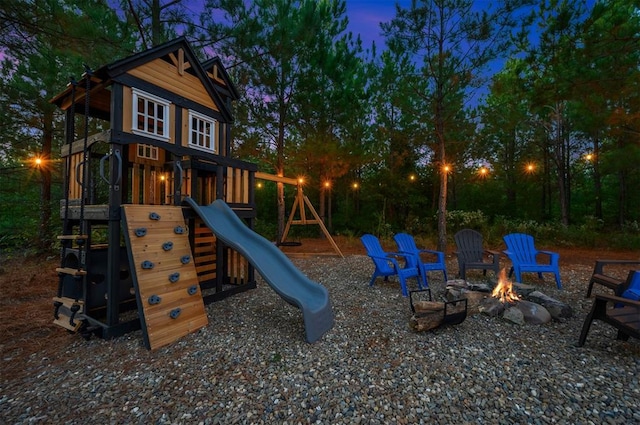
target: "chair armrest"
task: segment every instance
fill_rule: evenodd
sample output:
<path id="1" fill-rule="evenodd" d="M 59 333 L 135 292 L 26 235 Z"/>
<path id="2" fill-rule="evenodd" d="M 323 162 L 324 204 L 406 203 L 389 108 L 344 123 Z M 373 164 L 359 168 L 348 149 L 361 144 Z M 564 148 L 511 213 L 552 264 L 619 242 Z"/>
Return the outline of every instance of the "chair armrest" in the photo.
<path id="1" fill-rule="evenodd" d="M 596 260 L 593 274 L 605 274 L 603 271 L 605 265 L 626 265 L 635 264 L 640 265 L 640 260 L 607 260 L 599 259 L 601 260 Z"/>
<path id="2" fill-rule="evenodd" d="M 484 250 L 484 253 L 490 256 L 491 256 L 492 260 L 494 264 L 499 264 L 500 259 L 500 255 L 501 255 L 499 251 L 491 250 Z"/>
<path id="3" fill-rule="evenodd" d="M 617 303 L 629 306 L 632 306 L 640 308 L 640 301 L 637 301 L 626 298 L 609 295 L 601 294 L 596 294 L 595 299 L 610 302 Z"/>
<path id="4" fill-rule="evenodd" d="M 541 254 L 549 256 L 551 265 L 558 262 L 560 256 L 559 253 L 550 251 L 542 250 L 541 251 L 537 251 L 537 254 Z"/>
<path id="5" fill-rule="evenodd" d="M 392 263 L 396 268 L 400 269 L 400 265 L 397 260 L 398 257 L 401 257 L 405 262 L 406 263 L 409 261 L 408 258 L 410 256 L 405 253 L 399 252 L 390 252 L 385 255 L 386 256 L 381 256 L 371 255 L 372 258 L 375 258 Z"/>
<path id="6" fill-rule="evenodd" d="M 442 252 L 434 250 L 424 249 L 419 249 L 418 251 L 421 253 L 426 253 L 435 254 L 437 255 L 442 253 Z"/>
<path id="7" fill-rule="evenodd" d="M 436 255 L 439 261 L 442 262 L 444 261 L 444 253 L 439 251 L 426 249 L 420 249 L 417 251 L 421 254 L 424 253 L 432 255 Z"/>
<path id="8" fill-rule="evenodd" d="M 386 253 L 386 258 L 401 257 L 405 259 L 405 261 L 408 257 L 412 257 L 410 253 L 402 252 L 390 252 Z"/>

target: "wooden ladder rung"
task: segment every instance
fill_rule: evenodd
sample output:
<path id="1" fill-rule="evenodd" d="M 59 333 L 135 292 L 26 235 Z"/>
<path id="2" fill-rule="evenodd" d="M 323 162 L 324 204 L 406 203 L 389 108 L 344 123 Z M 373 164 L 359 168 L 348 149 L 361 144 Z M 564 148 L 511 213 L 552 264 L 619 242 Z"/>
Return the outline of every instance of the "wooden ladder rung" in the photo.
<path id="1" fill-rule="evenodd" d="M 74 304 L 79 304 L 82 310 L 82 308 L 84 304 L 84 301 L 80 300 L 76 300 L 72 298 L 66 297 L 53 297 L 53 301 L 56 302 L 60 302 L 64 305 L 68 307 L 70 307 Z"/>
<path id="2" fill-rule="evenodd" d="M 56 237 L 59 240 L 85 240 L 89 237 L 86 235 L 60 235 Z"/>
<path id="3" fill-rule="evenodd" d="M 62 267 L 60 268 L 56 268 L 56 272 L 59 273 L 66 274 L 74 276 L 83 276 L 87 274 L 87 270 L 80 270 L 68 267 Z"/>

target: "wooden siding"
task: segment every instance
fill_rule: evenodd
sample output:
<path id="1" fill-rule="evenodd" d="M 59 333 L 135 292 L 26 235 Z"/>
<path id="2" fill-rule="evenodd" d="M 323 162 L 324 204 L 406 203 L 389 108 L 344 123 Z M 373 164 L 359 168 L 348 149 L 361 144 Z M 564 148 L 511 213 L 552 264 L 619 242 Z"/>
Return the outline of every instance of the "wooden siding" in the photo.
<path id="1" fill-rule="evenodd" d="M 213 100 L 198 77 L 186 72 L 182 75 L 180 75 L 178 68 L 172 64 L 160 59 L 155 59 L 127 72 L 133 76 L 148 82 L 184 97 L 214 110 L 219 111 Z"/>
<path id="2" fill-rule="evenodd" d="M 84 156 L 82 152 L 71 155 L 71 161 L 69 173 L 69 199 L 80 199 L 82 195 L 82 187 L 78 184 L 78 180 L 82 181 L 83 173 L 83 165 L 78 166 L 78 164 L 82 163 Z"/>
<path id="3" fill-rule="evenodd" d="M 172 174 L 165 171 L 163 164 L 165 159 L 166 153 L 163 149 L 158 148 L 158 159 L 155 160 L 138 156 L 138 144 L 133 144 L 128 146 L 128 157 L 131 163 L 128 170 L 129 174 L 129 202 L 133 204 L 153 204 L 157 205 L 170 204 L 171 184 Z"/>
<path id="4" fill-rule="evenodd" d="M 207 226 L 198 217 L 195 221 L 195 228 L 193 229 L 194 237 L 193 255 L 199 283 L 206 282 L 216 279 L 216 238 Z"/>
<path id="5" fill-rule="evenodd" d="M 231 167 L 227 167 L 227 175 L 225 185 L 225 202 L 230 203 L 236 203 L 249 204 L 249 179 L 250 173 L 249 171 Z"/>
<path id="6" fill-rule="evenodd" d="M 239 285 L 247 283 L 248 273 L 248 268 L 249 264 L 245 258 L 237 252 L 231 249 L 228 249 L 227 258 L 227 265 L 228 277 L 229 281 L 226 283 L 232 284 Z"/>

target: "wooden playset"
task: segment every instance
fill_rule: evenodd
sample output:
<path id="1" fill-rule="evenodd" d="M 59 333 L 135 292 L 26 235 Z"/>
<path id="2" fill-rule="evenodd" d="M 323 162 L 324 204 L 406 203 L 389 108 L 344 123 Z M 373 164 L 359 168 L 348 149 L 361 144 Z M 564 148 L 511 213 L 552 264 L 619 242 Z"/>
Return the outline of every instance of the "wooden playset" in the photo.
<path id="1" fill-rule="evenodd" d="M 218 57 L 201 63 L 186 40 L 180 38 L 92 71 L 87 69 L 80 81 L 74 81 L 51 101 L 66 112 L 66 139 L 60 155 L 65 163 L 64 198 L 61 202 L 63 229 L 58 293 L 54 300 L 55 324 L 88 337 L 93 334 L 109 339 L 142 327 L 146 346 L 154 350 L 183 335 L 207 324 L 203 304 L 255 287 L 254 269 L 241 255 L 218 240 L 199 218 L 180 205 L 186 196 L 204 205 L 222 198 L 251 229 L 256 215 L 253 193 L 256 165 L 231 158 L 231 102 L 239 97 Z"/>

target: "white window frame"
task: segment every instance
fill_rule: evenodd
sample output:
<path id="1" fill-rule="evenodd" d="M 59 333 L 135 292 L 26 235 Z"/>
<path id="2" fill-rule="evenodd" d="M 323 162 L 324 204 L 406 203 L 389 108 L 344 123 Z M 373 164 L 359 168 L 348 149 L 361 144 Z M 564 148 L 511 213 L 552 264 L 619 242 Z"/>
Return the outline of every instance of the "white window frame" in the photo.
<path id="1" fill-rule="evenodd" d="M 170 127 L 170 102 L 164 99 L 134 88 L 132 90 L 132 132 L 138 134 L 165 141 L 169 141 Z M 139 114 L 143 115 L 145 128 L 141 129 L 138 128 L 138 118 Z M 138 111 L 138 104 L 140 99 L 145 100 L 145 111 Z M 149 131 L 147 126 L 150 120 L 157 123 L 155 124 L 156 131 Z M 155 108 L 154 114 L 150 115 L 147 109 L 149 104 L 153 104 Z M 157 117 L 158 108 L 162 108 L 163 112 L 163 117 L 160 121 Z M 157 131 L 158 127 L 157 122 L 162 122 L 162 134 Z"/>
<path id="2" fill-rule="evenodd" d="M 189 125 L 189 146 L 193 148 L 217 154 L 218 150 L 217 129 L 217 121 L 210 117 L 191 110 L 189 110 L 189 115 L 188 119 Z M 210 124 L 209 133 L 201 131 L 199 128 L 193 129 L 193 122 L 194 118 L 205 125 Z M 194 133 L 198 135 L 198 140 L 194 140 Z"/>
<path id="3" fill-rule="evenodd" d="M 137 157 L 147 159 L 154 160 L 158 160 L 159 155 L 159 151 L 158 147 L 152 145 L 139 143 L 137 147 Z M 148 151 L 149 155 L 146 155 Z"/>

